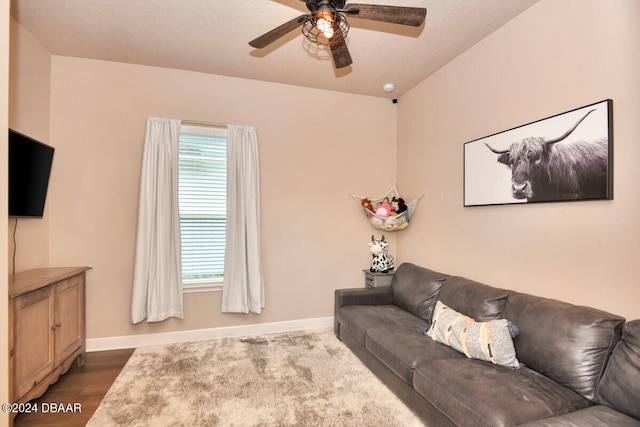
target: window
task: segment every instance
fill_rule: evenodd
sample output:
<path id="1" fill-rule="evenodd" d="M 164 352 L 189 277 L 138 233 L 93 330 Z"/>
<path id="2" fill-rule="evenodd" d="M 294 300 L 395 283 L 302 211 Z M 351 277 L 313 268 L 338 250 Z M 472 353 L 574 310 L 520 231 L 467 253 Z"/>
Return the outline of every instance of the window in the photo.
<path id="1" fill-rule="evenodd" d="M 226 209 L 227 129 L 203 126 L 182 125 L 180 135 L 179 166 L 179 201 L 183 287 L 185 293 L 221 289 L 224 272 L 226 226 Z"/>

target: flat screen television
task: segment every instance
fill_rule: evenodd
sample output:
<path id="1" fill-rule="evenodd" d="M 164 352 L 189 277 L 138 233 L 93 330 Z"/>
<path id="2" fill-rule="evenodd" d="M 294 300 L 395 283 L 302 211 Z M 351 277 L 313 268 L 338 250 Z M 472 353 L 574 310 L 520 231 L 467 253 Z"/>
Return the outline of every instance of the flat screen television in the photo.
<path id="1" fill-rule="evenodd" d="M 54 148 L 13 130 L 9 129 L 8 190 L 9 199 L 8 204 L 10 217 L 22 217 L 43 218 L 44 209 L 54 152 Z"/>

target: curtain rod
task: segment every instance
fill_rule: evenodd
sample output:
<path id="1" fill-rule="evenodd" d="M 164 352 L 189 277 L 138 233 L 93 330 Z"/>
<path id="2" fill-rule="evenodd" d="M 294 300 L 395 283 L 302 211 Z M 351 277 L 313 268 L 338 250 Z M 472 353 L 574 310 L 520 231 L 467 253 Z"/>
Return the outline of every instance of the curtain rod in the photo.
<path id="1" fill-rule="evenodd" d="M 227 128 L 229 124 L 223 123 L 218 123 L 201 121 L 189 120 L 181 120 L 181 124 L 182 123 L 189 125 L 199 125 L 216 127 L 220 127 Z"/>

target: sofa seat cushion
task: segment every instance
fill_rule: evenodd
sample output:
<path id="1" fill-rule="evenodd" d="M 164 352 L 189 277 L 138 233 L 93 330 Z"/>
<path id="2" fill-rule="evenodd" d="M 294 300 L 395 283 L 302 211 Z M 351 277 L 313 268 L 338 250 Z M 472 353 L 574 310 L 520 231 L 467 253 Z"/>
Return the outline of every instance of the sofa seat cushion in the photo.
<path id="1" fill-rule="evenodd" d="M 387 325 L 394 329 L 408 329 L 413 328 L 414 332 L 417 327 L 426 327 L 427 323 L 395 305 L 377 305 L 373 306 L 358 305 L 354 306 L 346 306 L 339 309 L 338 316 L 341 327 L 354 337 L 363 347 L 366 343 L 366 334 L 372 327 L 380 325 Z"/>
<path id="2" fill-rule="evenodd" d="M 640 427 L 640 421 L 626 415 L 620 412 L 603 405 L 597 405 L 591 407 L 560 416 L 540 420 L 525 424 L 521 427 L 600 427 L 604 426 L 627 427 Z"/>
<path id="3" fill-rule="evenodd" d="M 415 366 L 424 361 L 446 358 L 459 358 L 465 356 L 451 348 L 438 343 L 416 332 L 416 327 L 412 325 L 402 328 L 392 327 L 381 325 L 369 329 L 366 340 L 366 347 L 368 351 L 384 364 L 399 377 L 408 384 L 412 384 Z"/>
<path id="4" fill-rule="evenodd" d="M 455 424 L 461 426 L 512 426 L 531 421 L 564 414 L 591 406 L 592 403 L 577 393 L 526 367 L 516 370 L 473 359 L 462 358 L 458 359 L 443 359 L 419 364 L 414 371 L 414 389 L 437 408 Z"/>

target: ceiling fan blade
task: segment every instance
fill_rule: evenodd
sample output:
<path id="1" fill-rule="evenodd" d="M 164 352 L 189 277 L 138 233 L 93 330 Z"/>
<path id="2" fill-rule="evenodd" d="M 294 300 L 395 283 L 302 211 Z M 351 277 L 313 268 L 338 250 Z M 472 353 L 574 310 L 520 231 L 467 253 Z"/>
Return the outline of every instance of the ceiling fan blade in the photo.
<path id="1" fill-rule="evenodd" d="M 334 63 L 335 68 L 338 69 L 346 67 L 352 64 L 353 62 L 345 41 L 344 37 L 340 35 L 330 43 L 330 47 Z"/>
<path id="2" fill-rule="evenodd" d="M 345 8 L 348 14 L 356 18 L 413 26 L 418 27 L 424 22 L 427 12 L 426 8 L 378 5 L 349 3 Z M 349 10 L 358 9 L 358 13 Z"/>
<path id="3" fill-rule="evenodd" d="M 248 43 L 251 46 L 259 49 L 265 47 L 287 34 L 293 30 L 301 26 L 308 15 L 300 15 L 300 16 L 289 21 L 279 26 L 257 38 Z"/>

